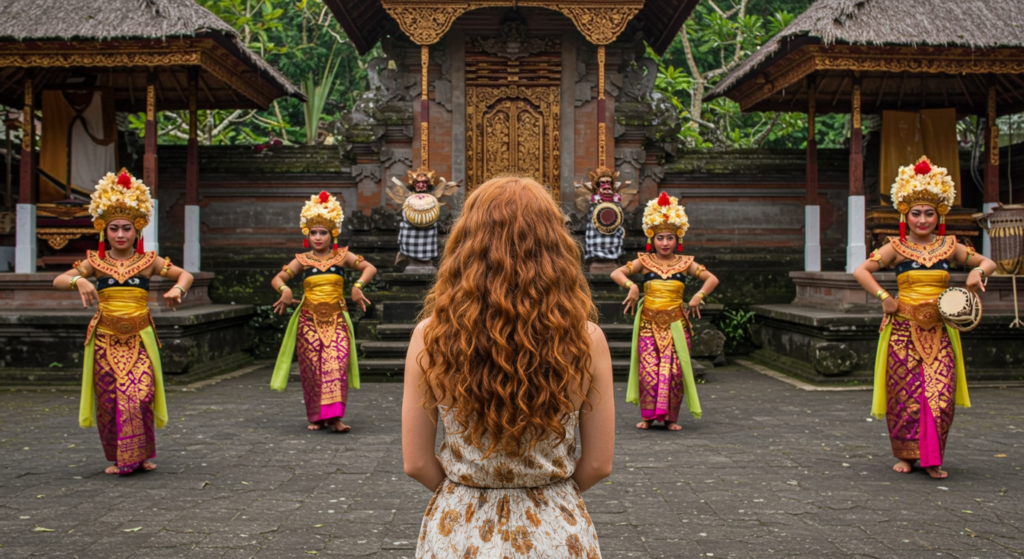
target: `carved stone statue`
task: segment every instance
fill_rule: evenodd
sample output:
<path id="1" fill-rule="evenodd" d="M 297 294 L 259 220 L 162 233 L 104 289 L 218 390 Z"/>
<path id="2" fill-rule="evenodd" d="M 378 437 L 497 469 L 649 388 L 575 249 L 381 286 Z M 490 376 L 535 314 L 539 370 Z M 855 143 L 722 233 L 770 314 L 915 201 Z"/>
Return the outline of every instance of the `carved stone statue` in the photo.
<path id="1" fill-rule="evenodd" d="M 405 273 L 430 273 L 436 271 L 431 260 L 438 255 L 438 227 L 437 223 L 442 203 L 439 199 L 453 194 L 459 189 L 459 184 L 437 176 L 433 170 L 422 167 L 414 172 L 409 170 L 404 183 L 397 177 L 392 177 L 393 186 L 387 191 L 388 199 L 402 207 L 402 214 L 399 226 L 399 251 L 395 261 L 396 266 L 402 258 L 410 258 L 410 264 L 405 268 Z"/>
<path id="2" fill-rule="evenodd" d="M 585 258 L 590 262 L 588 270 L 595 273 L 609 271 L 617 267 L 616 260 L 621 256 L 624 233 L 623 223 L 624 217 L 622 208 L 631 201 L 637 190 L 631 187 L 631 181 L 620 182 L 615 180 L 620 176 L 618 172 L 606 167 L 598 167 L 588 173 L 588 181 L 576 184 L 576 204 L 578 209 L 587 212 L 588 217 L 585 235 Z"/>

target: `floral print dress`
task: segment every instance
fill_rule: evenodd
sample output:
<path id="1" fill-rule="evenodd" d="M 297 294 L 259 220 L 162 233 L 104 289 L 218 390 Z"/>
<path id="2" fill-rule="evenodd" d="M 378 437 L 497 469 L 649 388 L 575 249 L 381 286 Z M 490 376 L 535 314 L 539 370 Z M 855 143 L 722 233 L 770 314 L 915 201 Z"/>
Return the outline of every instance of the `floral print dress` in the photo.
<path id="1" fill-rule="evenodd" d="M 565 422 L 567 437 L 562 442 L 538 441 L 533 450 L 517 459 L 497 452 L 484 459 L 482 450 L 462 441 L 461 430 L 453 412 L 441 408 L 445 431 L 439 457 L 447 475 L 428 505 L 421 528 L 416 557 L 426 559 L 598 559 L 600 554 L 596 532 L 576 484 L 570 478 L 575 468 L 576 434 L 579 412 L 569 415 Z"/>

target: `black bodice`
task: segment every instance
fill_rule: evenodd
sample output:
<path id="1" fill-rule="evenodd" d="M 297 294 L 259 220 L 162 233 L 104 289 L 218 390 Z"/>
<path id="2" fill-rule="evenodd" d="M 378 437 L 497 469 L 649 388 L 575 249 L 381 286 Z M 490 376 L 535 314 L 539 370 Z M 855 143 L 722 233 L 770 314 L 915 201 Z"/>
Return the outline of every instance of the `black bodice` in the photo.
<path id="1" fill-rule="evenodd" d="M 642 276 L 644 281 L 656 280 L 671 281 L 678 281 L 684 283 L 687 276 L 686 272 L 678 272 L 672 275 L 667 278 L 662 278 L 662 276 L 654 272 L 648 272 Z"/>
<path id="2" fill-rule="evenodd" d="M 122 284 L 112 277 L 108 276 L 100 276 L 97 280 L 96 286 L 98 291 L 101 291 L 106 288 L 115 287 L 128 287 L 137 288 L 149 291 L 150 283 L 150 279 L 146 277 L 136 276 L 128 279 Z"/>
<path id="3" fill-rule="evenodd" d="M 334 264 L 325 271 L 321 271 L 320 269 L 313 267 L 306 268 L 302 273 L 301 278 L 303 281 L 308 278 L 315 276 L 319 276 L 327 274 L 331 274 L 343 277 L 344 268 L 339 264 Z"/>
<path id="4" fill-rule="evenodd" d="M 908 259 L 897 265 L 894 269 L 897 276 L 908 271 L 919 270 L 938 270 L 949 271 L 951 267 L 949 262 L 946 260 L 942 260 L 929 267 L 924 266 L 916 261 Z"/>

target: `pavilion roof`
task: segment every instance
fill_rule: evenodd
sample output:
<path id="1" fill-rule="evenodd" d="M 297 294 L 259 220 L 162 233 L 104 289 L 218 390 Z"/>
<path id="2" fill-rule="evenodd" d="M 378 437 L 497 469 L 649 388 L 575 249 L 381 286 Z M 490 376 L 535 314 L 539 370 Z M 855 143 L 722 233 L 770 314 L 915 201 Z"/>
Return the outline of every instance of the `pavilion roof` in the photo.
<path id="1" fill-rule="evenodd" d="M 1024 3 L 1020 0 L 818 0 L 783 30 L 725 76 L 709 93 L 708 100 L 725 95 L 739 102 L 745 110 L 783 110 L 786 105 L 802 111 L 795 84 L 811 73 L 817 73 L 819 87 L 835 90 L 820 100 L 835 102 L 849 97 L 839 93 L 837 80 L 846 79 L 848 88 L 850 69 L 863 74 L 866 80 L 875 80 L 876 91 L 863 93 L 869 98 L 877 92 L 878 110 L 897 104 L 920 105 L 943 105 L 967 109 L 985 95 L 988 87 L 979 74 L 1003 74 L 996 82 L 1000 97 L 1020 103 L 1020 96 L 1014 96 L 1012 91 L 1024 87 L 1024 81 L 1014 81 L 1024 74 Z M 889 77 L 887 90 L 883 74 L 904 74 L 900 77 Z M 830 55 L 839 56 L 839 60 L 825 60 Z M 942 80 L 959 82 L 939 84 Z M 904 78 L 914 76 L 909 84 Z M 764 92 L 751 95 L 758 88 Z"/>
<path id="2" fill-rule="evenodd" d="M 381 0 L 325 0 L 326 5 L 330 8 L 359 52 L 364 54 L 374 47 L 384 36 L 398 28 L 397 22 L 385 11 Z M 664 54 L 677 33 L 696 6 L 699 0 L 647 0 L 634 19 L 643 28 L 645 39 L 658 54 Z M 480 4 L 480 7 L 494 7 L 519 5 L 524 6 L 528 2 L 500 1 L 472 2 L 459 1 L 443 2 L 434 0 L 431 5 L 442 5 L 449 4 L 456 6 Z M 618 3 L 614 0 L 594 0 L 580 4 L 614 6 Z M 551 4 L 573 4 L 571 0 Z M 637 2 L 618 2 L 623 5 L 632 4 Z"/>
<path id="3" fill-rule="evenodd" d="M 158 75 L 158 101 L 161 109 L 186 107 L 185 90 L 187 67 L 200 67 L 199 108 L 264 108 L 275 98 L 285 96 L 304 98 L 300 90 L 276 69 L 244 44 L 236 31 L 212 13 L 192 0 L 4 0 L 0 5 L 0 83 L 7 82 L 11 87 L 0 86 L 0 102 L 20 104 L 21 82 L 28 71 L 45 86 L 61 84 L 72 74 L 91 71 L 98 79 L 97 85 L 117 89 L 118 111 L 139 107 L 138 101 L 129 101 L 122 90 L 145 87 L 145 71 L 152 67 Z"/>

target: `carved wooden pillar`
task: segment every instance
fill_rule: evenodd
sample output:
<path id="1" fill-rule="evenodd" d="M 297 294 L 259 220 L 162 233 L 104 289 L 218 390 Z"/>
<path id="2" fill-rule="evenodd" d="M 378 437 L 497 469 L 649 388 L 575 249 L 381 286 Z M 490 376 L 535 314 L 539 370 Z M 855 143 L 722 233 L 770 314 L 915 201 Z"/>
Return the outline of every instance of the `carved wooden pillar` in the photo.
<path id="1" fill-rule="evenodd" d="M 605 81 L 606 47 L 603 44 L 598 46 L 598 153 L 598 165 L 602 167 L 606 167 L 606 140 L 606 114 Z"/>
<path id="2" fill-rule="evenodd" d="M 820 207 L 818 203 L 818 172 L 815 119 L 816 115 L 816 85 L 811 77 L 808 90 L 808 134 L 806 159 L 806 191 L 805 214 L 805 271 L 821 272 L 820 231 Z"/>
<path id="3" fill-rule="evenodd" d="M 197 136 L 198 68 L 189 68 L 188 77 L 189 132 L 187 148 L 186 176 L 185 235 L 183 257 L 183 268 L 190 272 L 199 272 L 201 260 L 200 233 L 200 208 L 198 204 L 198 141 Z"/>
<path id="4" fill-rule="evenodd" d="M 22 142 L 20 171 L 19 198 L 16 210 L 16 230 L 15 273 L 36 273 L 37 246 L 35 193 L 36 189 L 36 170 L 34 112 L 34 100 L 33 81 L 30 77 L 25 80 L 24 91 L 24 106 L 22 118 Z"/>
<path id="5" fill-rule="evenodd" d="M 421 87 L 420 110 L 420 146 L 421 156 L 420 158 L 422 167 L 429 168 L 429 102 L 428 98 L 429 84 L 429 45 L 421 45 Z"/>
<path id="6" fill-rule="evenodd" d="M 849 172 L 848 229 L 846 272 L 851 274 L 866 257 L 865 234 L 865 202 L 863 182 L 863 167 L 861 113 L 861 91 L 860 78 L 855 77 L 853 83 L 851 115 L 852 119 L 850 142 Z"/>
<path id="7" fill-rule="evenodd" d="M 157 166 L 158 162 L 157 151 L 156 96 L 157 78 L 155 73 L 151 72 L 147 74 L 146 101 L 145 142 L 145 151 L 143 161 L 143 181 L 150 190 L 153 201 L 153 214 L 143 233 L 147 250 L 159 252 L 158 226 L 159 216 L 158 187 Z"/>
<path id="8" fill-rule="evenodd" d="M 987 124 L 988 128 L 984 137 L 985 147 L 984 183 L 983 202 L 983 211 L 987 213 L 997 206 L 999 202 L 999 148 L 998 127 L 996 123 L 997 113 L 997 101 L 995 85 L 988 88 L 987 103 Z M 987 232 L 983 232 L 982 251 L 985 256 L 991 258 L 991 240 Z"/>

